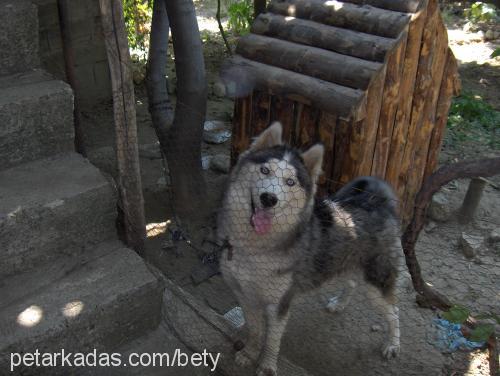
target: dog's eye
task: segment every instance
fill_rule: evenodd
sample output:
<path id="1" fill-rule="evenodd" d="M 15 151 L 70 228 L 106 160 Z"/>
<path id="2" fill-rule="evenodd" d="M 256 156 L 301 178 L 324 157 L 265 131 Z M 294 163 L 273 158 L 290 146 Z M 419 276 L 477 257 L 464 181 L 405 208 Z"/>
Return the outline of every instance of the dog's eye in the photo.
<path id="1" fill-rule="evenodd" d="M 260 169 L 260 172 L 265 175 L 267 175 L 271 172 L 270 171 L 267 167 L 262 166 Z"/>
<path id="2" fill-rule="evenodd" d="M 289 178 L 286 180 L 286 184 L 291 187 L 295 185 L 296 184 L 295 180 L 294 180 L 290 178 Z"/>

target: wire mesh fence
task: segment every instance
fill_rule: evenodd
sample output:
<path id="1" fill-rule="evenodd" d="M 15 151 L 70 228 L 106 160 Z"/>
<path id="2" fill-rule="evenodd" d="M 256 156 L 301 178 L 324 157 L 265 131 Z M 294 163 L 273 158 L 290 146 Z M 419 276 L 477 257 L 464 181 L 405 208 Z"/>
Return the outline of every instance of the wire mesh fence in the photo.
<path id="1" fill-rule="evenodd" d="M 217 236 L 203 243 L 197 235 L 184 230 L 181 225 L 170 224 L 167 239 L 185 252 L 196 255 L 182 277 L 174 278 L 182 287 L 167 300 L 167 318 L 180 338 L 193 348 L 208 348 L 222 353 L 222 374 L 240 375 L 489 375 L 486 337 L 474 340 L 463 332 L 466 326 L 455 323 L 435 307 L 423 308 L 417 304 L 401 243 L 401 225 L 398 215 L 399 200 L 385 182 L 371 177 L 355 179 L 329 197 L 318 197 L 316 183 L 321 171 L 323 147 L 316 145 L 303 152 L 282 144 L 280 124 L 275 124 L 255 139 L 249 149 L 240 156 L 227 179 L 213 227 Z M 446 185 L 442 191 L 448 200 L 439 209 L 445 212 L 447 218 L 429 218 L 417 242 L 416 253 L 423 279 L 457 306 L 467 308 L 467 318 L 476 317 L 491 327 L 500 308 L 499 287 L 500 260 L 495 232 L 500 226 L 494 218 L 500 210 L 497 191 L 492 185 L 486 188 L 487 194 L 473 222 L 461 225 L 458 212 L 467 187 L 466 181 Z M 182 275 L 176 262 L 172 261 L 169 269 L 172 275 Z M 197 280 L 200 265 L 211 270 Z M 182 301 L 183 310 L 174 303 L 175 299 Z"/>

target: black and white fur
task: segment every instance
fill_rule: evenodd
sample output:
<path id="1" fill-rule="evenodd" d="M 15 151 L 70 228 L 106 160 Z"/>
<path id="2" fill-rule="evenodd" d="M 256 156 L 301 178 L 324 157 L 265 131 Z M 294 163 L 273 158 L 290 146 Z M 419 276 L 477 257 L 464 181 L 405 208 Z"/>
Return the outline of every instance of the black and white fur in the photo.
<path id="1" fill-rule="evenodd" d="M 321 172 L 324 149 L 322 145 L 315 145 L 303 153 L 282 144 L 282 124 L 274 123 L 255 140 L 248 151 L 242 154 L 232 172 L 218 221 L 218 236 L 229 243 L 231 251 L 225 250 L 221 258 L 221 268 L 224 279 L 233 290 L 243 310 L 249 333 L 244 349 L 236 353 L 236 361 L 241 364 L 257 362 L 257 376 L 276 375 L 281 339 L 286 327 L 291 302 L 296 295 L 319 287 L 324 283 L 347 271 L 356 270 L 362 273 L 369 286 L 370 298 L 383 312 L 388 322 L 389 337 L 382 354 L 387 358 L 397 356 L 400 346 L 400 335 L 398 309 L 396 305 L 396 291 L 398 287 L 398 271 L 403 270 L 404 260 L 401 246 L 395 196 L 388 184 L 378 179 L 370 177 L 357 178 L 342 188 L 330 199 L 319 200 L 315 198 L 317 180 Z M 259 209 L 273 220 L 267 233 L 257 233 L 252 220 Z M 346 303 L 342 302 L 328 307 L 332 312 Z"/>

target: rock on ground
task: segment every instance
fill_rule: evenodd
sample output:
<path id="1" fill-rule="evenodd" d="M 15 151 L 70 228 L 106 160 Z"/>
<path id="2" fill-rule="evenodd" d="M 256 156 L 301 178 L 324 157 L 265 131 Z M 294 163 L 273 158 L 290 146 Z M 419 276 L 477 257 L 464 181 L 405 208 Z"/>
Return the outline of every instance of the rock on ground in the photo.
<path id="1" fill-rule="evenodd" d="M 484 242 L 484 238 L 481 236 L 472 235 L 462 232 L 460 240 L 462 251 L 467 258 L 473 258 L 481 248 Z"/>
<path id="2" fill-rule="evenodd" d="M 499 228 L 492 230 L 489 236 L 489 239 L 490 243 L 499 243 L 500 241 L 500 228 Z"/>
<path id="3" fill-rule="evenodd" d="M 217 154 L 212 157 L 210 161 L 210 168 L 215 171 L 218 172 L 224 173 L 228 173 L 230 169 L 230 157 L 226 155 L 221 154 Z"/>
<path id="4" fill-rule="evenodd" d="M 444 222 L 450 219 L 451 213 L 450 202 L 442 192 L 437 192 L 433 197 L 429 206 L 428 212 L 428 216 L 433 220 L 439 222 Z"/>

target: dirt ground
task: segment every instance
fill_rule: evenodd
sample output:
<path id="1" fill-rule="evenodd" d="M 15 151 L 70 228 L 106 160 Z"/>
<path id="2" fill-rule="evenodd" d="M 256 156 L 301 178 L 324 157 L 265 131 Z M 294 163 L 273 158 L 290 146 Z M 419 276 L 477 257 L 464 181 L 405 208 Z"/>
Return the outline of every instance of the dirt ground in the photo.
<path id="1" fill-rule="evenodd" d="M 435 340 L 433 321 L 439 313 L 417 307 L 411 289 L 401 296 L 402 353 L 399 359 L 387 363 L 380 358 L 379 350 L 383 337 L 385 323 L 367 302 L 361 287 L 356 295 L 352 305 L 343 312 L 334 316 L 327 314 L 323 308 L 328 298 L 341 292 L 343 284 L 326 287 L 317 293 L 304 297 L 293 305 L 292 318 L 283 342 L 283 353 L 292 361 L 318 375 L 488 375 L 487 357 L 485 351 L 443 353 L 434 346 Z M 500 244 L 490 244 L 487 239 L 492 230 L 500 228 L 500 177 L 496 176 L 486 187 L 476 219 L 469 225 L 459 225 L 456 215 L 467 189 L 468 181 L 458 181 L 445 187 L 442 192 L 452 209 L 450 219 L 445 222 L 429 221 L 418 242 L 417 253 L 426 281 L 448 296 L 453 301 L 470 308 L 474 313 L 491 312 L 500 313 Z M 136 91 L 141 161 L 148 227 L 147 253 L 150 260 L 170 278 L 218 312 L 223 314 L 238 304 L 218 274 L 199 283 L 193 283 L 192 272 L 206 269 L 200 257 L 214 249 L 209 243 L 201 244 L 205 234 L 186 234 L 192 245 L 183 240 L 173 242 L 165 224 L 171 217 L 164 167 L 160 157 L 147 106 L 147 96 L 143 85 L 139 84 Z M 485 41 L 478 32 L 466 32 L 460 17 L 454 15 L 453 8 L 444 5 L 451 46 L 459 61 L 463 90 L 480 94 L 495 109 L 500 111 L 500 59 L 489 59 L 492 50 L 500 45 L 500 40 Z M 201 34 L 204 42 L 209 88 L 207 120 L 220 120 L 230 130 L 233 107 L 232 100 L 215 96 L 213 89 L 219 67 L 226 55 L 215 21 L 215 1 L 197 1 Z M 110 104 L 103 104 L 101 108 L 85 111 L 84 116 L 89 130 L 87 142 L 92 146 L 91 160 L 106 171 L 113 173 L 112 126 L 102 126 L 112 122 Z M 474 141 L 458 143 L 447 136 L 440 158 L 441 163 L 446 163 L 500 155 L 499 151 Z M 208 168 L 205 173 L 208 189 L 208 200 L 216 209 L 227 174 Z M 463 232 L 484 237 L 484 244 L 473 259 L 466 258 L 461 251 L 459 240 Z M 230 141 L 217 145 L 203 143 L 203 155 L 208 156 L 229 154 Z M 172 63 L 169 68 L 170 87 L 175 87 L 175 70 Z M 215 224 L 207 223 L 207 230 Z M 175 101 L 175 90 L 171 97 Z"/>

